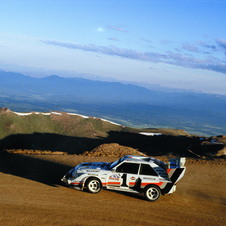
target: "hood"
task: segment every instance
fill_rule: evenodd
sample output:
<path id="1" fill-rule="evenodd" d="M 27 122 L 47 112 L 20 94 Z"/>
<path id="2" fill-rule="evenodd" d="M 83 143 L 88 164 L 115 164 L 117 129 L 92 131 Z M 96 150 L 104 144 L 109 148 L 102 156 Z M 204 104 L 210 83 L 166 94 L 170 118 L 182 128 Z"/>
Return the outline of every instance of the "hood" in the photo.
<path id="1" fill-rule="evenodd" d="M 110 163 L 106 162 L 85 162 L 83 163 L 82 163 L 75 168 L 82 170 L 80 169 L 108 169 L 108 168 L 110 165 Z"/>

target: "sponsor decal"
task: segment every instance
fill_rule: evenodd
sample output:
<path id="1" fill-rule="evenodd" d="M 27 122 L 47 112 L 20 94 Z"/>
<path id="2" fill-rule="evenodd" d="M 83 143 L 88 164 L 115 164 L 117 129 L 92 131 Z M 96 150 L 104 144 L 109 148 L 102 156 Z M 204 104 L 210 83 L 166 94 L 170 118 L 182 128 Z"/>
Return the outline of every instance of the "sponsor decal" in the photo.
<path id="1" fill-rule="evenodd" d="M 152 180 L 156 180 L 156 178 L 151 178 L 145 177 L 142 179 Z"/>
<path id="2" fill-rule="evenodd" d="M 114 180 L 119 180 L 120 176 L 119 178 L 119 175 L 115 174 L 111 174 L 113 175 L 110 175 L 109 179 Z"/>
<path id="3" fill-rule="evenodd" d="M 133 180 L 137 179 L 136 178 L 132 176 L 130 179 Z"/>

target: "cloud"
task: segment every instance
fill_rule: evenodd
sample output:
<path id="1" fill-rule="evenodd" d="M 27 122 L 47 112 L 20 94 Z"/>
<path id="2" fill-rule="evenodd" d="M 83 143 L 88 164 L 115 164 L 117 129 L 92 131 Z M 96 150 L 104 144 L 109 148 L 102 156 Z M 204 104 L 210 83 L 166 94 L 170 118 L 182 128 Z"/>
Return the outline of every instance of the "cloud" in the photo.
<path id="1" fill-rule="evenodd" d="M 119 41 L 119 39 L 115 38 L 107 38 L 110 40 L 115 41 Z"/>
<path id="2" fill-rule="evenodd" d="M 180 52 L 182 51 L 178 48 L 176 48 L 174 49 L 178 52 Z"/>
<path id="3" fill-rule="evenodd" d="M 184 43 L 183 45 L 183 49 L 193 52 L 199 52 L 198 48 L 194 45 Z"/>
<path id="4" fill-rule="evenodd" d="M 220 47 L 224 50 L 224 54 L 226 55 L 226 40 L 222 39 L 220 39 L 216 40 L 216 41 Z"/>
<path id="5" fill-rule="evenodd" d="M 203 47 L 208 48 L 214 50 L 216 50 L 216 46 L 213 45 L 209 45 L 208 43 L 201 41 L 196 41 L 197 44 Z"/>
<path id="6" fill-rule="evenodd" d="M 162 63 L 175 65 L 187 68 L 200 69 L 204 69 L 218 72 L 226 74 L 226 64 L 219 59 L 214 57 L 209 57 L 203 60 L 195 57 L 189 56 L 184 55 L 180 53 L 174 53 L 169 51 L 164 54 L 153 52 L 142 52 L 129 49 L 114 47 L 116 46 L 97 46 L 93 44 L 85 45 L 62 42 L 47 40 L 39 40 L 43 43 L 49 45 L 53 45 L 71 49 L 77 49 L 91 52 L 100 53 L 112 56 L 118 56 L 124 58 L 138 60 L 148 62 Z"/>
<path id="7" fill-rule="evenodd" d="M 225 50 L 226 48 L 226 40 L 220 39 L 218 39 L 217 42 L 219 45 L 219 46 L 224 48 Z"/>
<path id="8" fill-rule="evenodd" d="M 107 28 L 110 29 L 122 32 L 126 32 L 123 28 L 119 27 L 114 27 L 110 25 L 108 25 Z"/>
<path id="9" fill-rule="evenodd" d="M 166 40 L 161 40 L 160 43 L 164 45 L 167 45 L 172 43 L 172 41 Z"/>
<path id="10" fill-rule="evenodd" d="M 104 29 L 100 27 L 100 28 L 97 29 L 98 32 L 104 32 Z"/>
<path id="11" fill-rule="evenodd" d="M 146 42 L 152 43 L 152 41 L 147 39 L 142 38 L 140 39 Z"/>

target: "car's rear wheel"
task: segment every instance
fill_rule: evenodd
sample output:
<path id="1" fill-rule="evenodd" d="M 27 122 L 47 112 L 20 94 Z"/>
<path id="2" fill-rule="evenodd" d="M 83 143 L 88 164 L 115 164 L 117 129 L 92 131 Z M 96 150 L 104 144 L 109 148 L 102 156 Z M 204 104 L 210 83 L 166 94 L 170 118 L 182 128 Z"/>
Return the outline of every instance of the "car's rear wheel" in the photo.
<path id="1" fill-rule="evenodd" d="M 153 185 L 149 185 L 151 186 L 146 187 L 144 191 L 145 198 L 149 201 L 155 201 L 159 199 L 161 195 L 161 192 L 158 186 Z"/>
<path id="2" fill-rule="evenodd" d="M 99 193 L 101 191 L 102 187 L 101 183 L 98 179 L 94 178 L 91 178 L 87 180 L 86 185 L 88 192 L 93 193 Z"/>

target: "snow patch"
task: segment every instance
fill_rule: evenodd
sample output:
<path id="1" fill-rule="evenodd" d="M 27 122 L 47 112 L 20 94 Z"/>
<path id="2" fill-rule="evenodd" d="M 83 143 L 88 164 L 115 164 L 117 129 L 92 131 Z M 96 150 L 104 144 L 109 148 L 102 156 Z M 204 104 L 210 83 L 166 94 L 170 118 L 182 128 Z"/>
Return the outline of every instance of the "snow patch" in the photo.
<path id="1" fill-rule="evenodd" d="M 79 116 L 85 118 L 91 118 L 88 116 L 86 116 L 74 113 L 66 113 L 69 115 Z M 115 125 L 121 126 L 121 125 L 111 121 L 105 119 L 99 118 L 103 121 L 105 121 Z M 96 119 L 96 117 L 91 117 L 94 119 Z"/>
<path id="2" fill-rule="evenodd" d="M 141 132 L 138 134 L 149 136 L 159 136 L 163 134 L 160 133 L 151 133 L 145 132 Z"/>
<path id="3" fill-rule="evenodd" d="M 51 115 L 51 113 L 42 113 L 42 115 Z"/>
<path id="4" fill-rule="evenodd" d="M 101 118 L 102 121 L 105 121 L 115 125 L 122 126 L 119 124 L 114 122 L 104 119 Z"/>
<path id="5" fill-rule="evenodd" d="M 51 112 L 51 114 L 62 115 L 61 113 L 57 112 Z"/>
<path id="6" fill-rule="evenodd" d="M 20 116 L 25 116 L 33 114 L 30 112 L 31 113 L 26 113 L 14 112 L 16 114 Z"/>
<path id="7" fill-rule="evenodd" d="M 33 112 L 25 113 L 17 112 L 13 112 L 16 114 L 20 116 L 27 116 L 33 114 L 37 114 L 35 115 L 41 114 L 47 116 L 51 115 L 52 114 L 58 115 L 62 115 L 62 113 L 56 112 L 48 112 L 44 113 L 40 112 Z M 82 114 L 70 113 L 66 113 L 69 115 L 79 116 L 86 119 L 90 118 L 89 116 L 81 115 Z M 119 126 L 121 126 L 120 124 L 104 119 L 100 118 L 100 120 L 111 123 L 112 124 Z M 95 119 L 97 118 L 95 117 L 91 117 Z M 158 135 L 160 135 L 162 134 L 158 134 Z M 157 134 L 153 134 L 156 135 L 157 135 Z M 144 133 L 143 135 L 145 135 Z"/>
<path id="8" fill-rule="evenodd" d="M 89 116 L 86 116 L 74 113 L 66 113 L 69 115 L 79 116 L 83 118 L 89 118 Z"/>
<path id="9" fill-rule="evenodd" d="M 55 112 L 42 113 L 40 112 L 32 112 L 26 113 L 16 112 L 12 112 L 20 116 L 27 116 L 33 114 L 33 113 L 37 115 L 37 114 L 48 115 L 54 114 L 59 115 L 63 115 L 61 113 Z"/>

